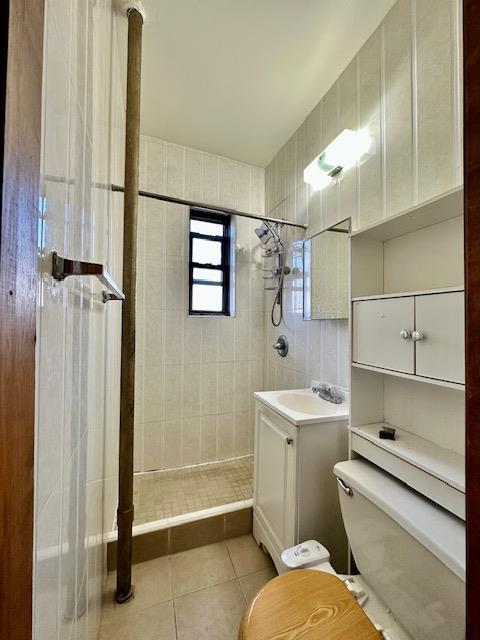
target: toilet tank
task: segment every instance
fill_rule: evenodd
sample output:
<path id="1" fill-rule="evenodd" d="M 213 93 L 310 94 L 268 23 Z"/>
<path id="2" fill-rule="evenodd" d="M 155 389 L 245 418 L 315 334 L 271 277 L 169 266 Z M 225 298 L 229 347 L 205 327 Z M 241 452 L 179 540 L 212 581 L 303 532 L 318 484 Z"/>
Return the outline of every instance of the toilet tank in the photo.
<path id="1" fill-rule="evenodd" d="M 363 578 L 374 592 L 415 640 L 459 640 L 465 637 L 465 527 L 464 522 L 412 490 L 385 472 L 362 459 L 335 464 L 334 473 L 352 492 L 346 491 L 339 486 L 339 492 L 342 515 L 347 535 L 356 564 Z"/>

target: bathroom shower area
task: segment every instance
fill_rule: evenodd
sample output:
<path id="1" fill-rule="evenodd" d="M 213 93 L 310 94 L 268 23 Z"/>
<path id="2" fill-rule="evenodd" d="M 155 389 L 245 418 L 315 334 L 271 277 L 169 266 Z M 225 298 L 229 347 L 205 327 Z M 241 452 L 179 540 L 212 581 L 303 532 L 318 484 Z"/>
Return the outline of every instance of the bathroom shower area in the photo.
<path id="1" fill-rule="evenodd" d="M 246 530 L 250 528 L 253 484 L 254 392 L 265 390 L 265 361 L 267 350 L 279 358 L 272 347 L 277 339 L 271 339 L 291 305 L 292 245 L 305 234 L 301 225 L 263 220 L 265 169 L 145 136 L 141 137 L 139 216 L 138 220 L 135 399 L 134 494 L 134 535 L 235 512 Z M 161 199 L 202 203 L 197 207 Z"/>

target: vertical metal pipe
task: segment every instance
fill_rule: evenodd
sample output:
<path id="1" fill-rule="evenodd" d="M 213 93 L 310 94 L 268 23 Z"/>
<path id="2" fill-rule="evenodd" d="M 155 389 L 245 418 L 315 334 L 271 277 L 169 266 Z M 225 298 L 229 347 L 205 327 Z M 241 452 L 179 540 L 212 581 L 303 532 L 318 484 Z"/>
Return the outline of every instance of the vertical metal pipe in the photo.
<path id="1" fill-rule="evenodd" d="M 128 10 L 128 48 L 126 114 L 124 215 L 123 286 L 126 298 L 123 304 L 122 321 L 120 429 L 119 444 L 119 499 L 117 515 L 118 534 L 117 553 L 117 580 L 115 600 L 119 603 L 125 603 L 133 597 L 131 581 L 132 551 L 133 495 L 134 400 L 135 368 L 135 307 L 137 222 L 138 206 L 139 174 L 140 102 L 142 36 L 143 18 L 140 12 L 133 8 Z"/>

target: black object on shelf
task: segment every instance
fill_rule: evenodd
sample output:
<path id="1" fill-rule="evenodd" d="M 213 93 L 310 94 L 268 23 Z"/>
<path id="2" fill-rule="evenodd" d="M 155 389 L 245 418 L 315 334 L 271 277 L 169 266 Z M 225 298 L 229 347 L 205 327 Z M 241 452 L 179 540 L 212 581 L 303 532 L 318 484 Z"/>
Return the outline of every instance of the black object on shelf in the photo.
<path id="1" fill-rule="evenodd" d="M 385 425 L 380 429 L 379 434 L 380 439 L 384 439 L 395 440 L 395 435 L 396 429 L 392 427 L 386 426 Z"/>

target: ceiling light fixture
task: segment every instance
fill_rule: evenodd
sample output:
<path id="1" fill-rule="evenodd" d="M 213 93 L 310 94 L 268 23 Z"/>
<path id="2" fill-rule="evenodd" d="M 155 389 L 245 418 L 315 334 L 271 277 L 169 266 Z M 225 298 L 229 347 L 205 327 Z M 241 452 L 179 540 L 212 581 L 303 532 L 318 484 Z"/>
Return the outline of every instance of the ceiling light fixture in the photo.
<path id="1" fill-rule="evenodd" d="M 304 169 L 304 182 L 311 185 L 316 189 L 321 189 L 325 187 L 330 183 L 332 179 L 344 170 L 354 166 L 357 161 L 370 150 L 371 144 L 371 138 L 365 129 L 354 131 L 350 129 L 345 129 Z"/>

